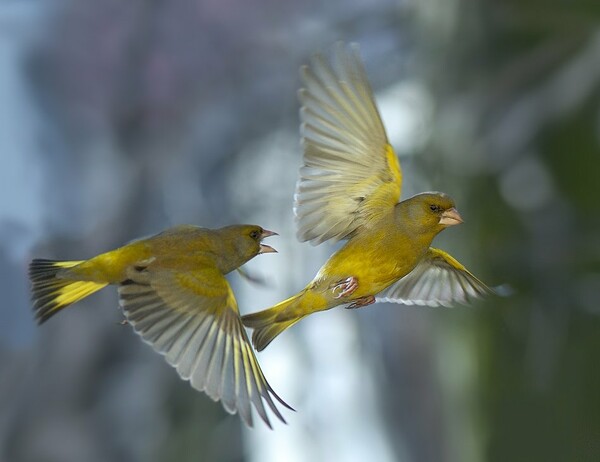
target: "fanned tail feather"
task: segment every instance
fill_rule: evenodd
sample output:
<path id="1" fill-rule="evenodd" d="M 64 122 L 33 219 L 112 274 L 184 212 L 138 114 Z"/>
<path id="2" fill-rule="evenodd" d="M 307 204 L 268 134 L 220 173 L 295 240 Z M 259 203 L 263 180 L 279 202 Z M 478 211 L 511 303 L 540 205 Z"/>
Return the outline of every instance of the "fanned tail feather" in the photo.
<path id="1" fill-rule="evenodd" d="M 298 304 L 302 299 L 302 292 L 268 309 L 243 316 L 242 321 L 246 327 L 253 329 L 252 340 L 253 345 L 257 351 L 262 351 L 282 332 L 302 319 L 306 315 L 300 313 L 296 314 L 299 310 L 296 309 Z"/>
<path id="2" fill-rule="evenodd" d="M 79 261 L 62 261 L 39 259 L 34 259 L 29 266 L 29 275 L 32 285 L 32 299 L 36 319 L 40 325 L 46 321 L 60 310 L 84 298 L 106 286 L 108 284 L 88 281 L 75 281 L 71 279 L 60 278 L 60 271 L 66 268 L 71 268 L 83 262 Z"/>

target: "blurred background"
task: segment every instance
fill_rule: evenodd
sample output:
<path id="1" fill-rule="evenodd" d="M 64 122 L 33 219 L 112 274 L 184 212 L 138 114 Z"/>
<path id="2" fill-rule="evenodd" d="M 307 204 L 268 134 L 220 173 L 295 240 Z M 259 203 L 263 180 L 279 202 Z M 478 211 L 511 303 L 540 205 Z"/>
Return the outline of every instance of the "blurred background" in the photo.
<path id="1" fill-rule="evenodd" d="M 54 0 L 0 1 L 0 440 L 0 461 L 381 461 L 600 461 L 600 3 L 587 0 L 544 2 L 537 0 L 375 0 L 371 1 L 217 0 Z M 382 304 L 351 312 L 339 309 L 309 317 L 278 338 L 259 358 L 272 387 L 298 411 L 284 413 L 289 424 L 250 430 L 201 393 L 196 392 L 121 321 L 115 288 L 105 289 L 38 328 L 32 319 L 26 271 L 31 257 L 83 259 L 181 222 L 213 227 L 249 221 L 280 232 L 271 242 L 281 253 L 255 258 L 247 270 L 266 279 L 265 288 L 231 276 L 242 314 L 265 308 L 301 289 L 336 247 L 326 244 L 316 247 L 296 242 L 291 200 L 301 159 L 298 130 L 298 69 L 317 50 L 328 52 L 336 40 L 358 42 L 386 125 L 405 172 L 404 197 L 426 190 L 442 190 L 454 196 L 466 223 L 443 233 L 436 241 L 490 285 L 510 284 L 514 296 L 447 310 Z"/>

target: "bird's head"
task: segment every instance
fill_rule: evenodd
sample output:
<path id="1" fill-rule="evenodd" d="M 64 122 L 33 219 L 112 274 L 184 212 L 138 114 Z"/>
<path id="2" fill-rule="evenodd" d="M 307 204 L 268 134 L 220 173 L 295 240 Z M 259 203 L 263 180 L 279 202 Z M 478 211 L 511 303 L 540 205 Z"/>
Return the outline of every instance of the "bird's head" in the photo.
<path id="1" fill-rule="evenodd" d="M 454 200 L 445 193 L 437 192 L 424 192 L 416 195 L 404 201 L 398 205 L 403 205 L 403 220 L 407 220 L 410 224 L 415 226 L 421 233 L 431 233 L 436 234 L 448 227 L 464 222 L 456 209 Z"/>
<path id="2" fill-rule="evenodd" d="M 262 240 L 270 236 L 277 235 L 277 233 L 264 229 L 257 225 L 233 225 L 221 229 L 220 231 L 222 238 L 232 244 L 239 259 L 247 261 L 259 254 L 266 253 L 276 253 L 277 251 L 272 247 L 262 243 Z"/>

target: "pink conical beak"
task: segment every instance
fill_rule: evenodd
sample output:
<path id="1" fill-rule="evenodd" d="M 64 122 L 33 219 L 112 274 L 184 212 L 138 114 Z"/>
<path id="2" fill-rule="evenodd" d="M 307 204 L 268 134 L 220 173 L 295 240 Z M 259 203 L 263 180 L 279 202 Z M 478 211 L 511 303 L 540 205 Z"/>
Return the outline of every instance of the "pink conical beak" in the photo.
<path id="1" fill-rule="evenodd" d="M 463 223 L 463 220 L 460 215 L 458 211 L 454 207 L 443 212 L 439 221 L 439 224 L 446 226 L 451 226 Z"/>
<path id="2" fill-rule="evenodd" d="M 266 253 L 277 253 L 277 250 L 272 247 L 268 245 L 260 243 L 260 249 L 259 253 L 261 254 Z M 261 241 L 266 238 L 272 236 L 276 236 L 279 234 L 278 233 L 264 229 L 261 235 Z"/>

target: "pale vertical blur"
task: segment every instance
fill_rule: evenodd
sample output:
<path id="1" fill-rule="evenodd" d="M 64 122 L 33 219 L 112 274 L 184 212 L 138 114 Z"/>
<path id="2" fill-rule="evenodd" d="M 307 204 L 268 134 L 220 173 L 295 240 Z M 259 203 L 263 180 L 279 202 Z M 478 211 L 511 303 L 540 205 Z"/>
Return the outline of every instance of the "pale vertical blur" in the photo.
<path id="1" fill-rule="evenodd" d="M 314 1 L 272 0 L 180 1 L 64 0 L 53 2 L 6 0 L 0 4 L 0 345 L 0 461 L 364 461 L 600 461 L 600 304 L 600 108 L 600 5 L 585 0 L 548 4 L 533 0 L 476 2 L 437 0 Z M 181 222 L 216 227 L 235 222 L 256 223 L 281 234 L 271 242 L 281 253 L 256 257 L 247 268 L 266 280 L 266 287 L 254 287 L 236 275 L 230 276 L 243 314 L 265 308 L 302 289 L 335 248 L 327 244 L 315 247 L 297 242 L 291 205 L 301 155 L 298 132 L 298 68 L 317 50 L 328 52 L 336 40 L 359 43 L 386 127 L 404 168 L 404 197 L 425 190 L 443 190 L 455 198 L 466 223 L 442 234 L 436 241 L 489 284 L 509 283 L 514 296 L 450 310 L 380 305 L 350 312 L 340 309 L 310 317 L 283 334 L 258 357 L 274 390 L 299 411 L 285 413 L 289 426 L 275 422 L 275 429 L 243 429 L 239 420 L 179 379 L 166 363 L 120 322 L 115 290 L 109 288 L 36 328 L 31 316 L 26 269 L 30 257 L 82 259 Z"/>

